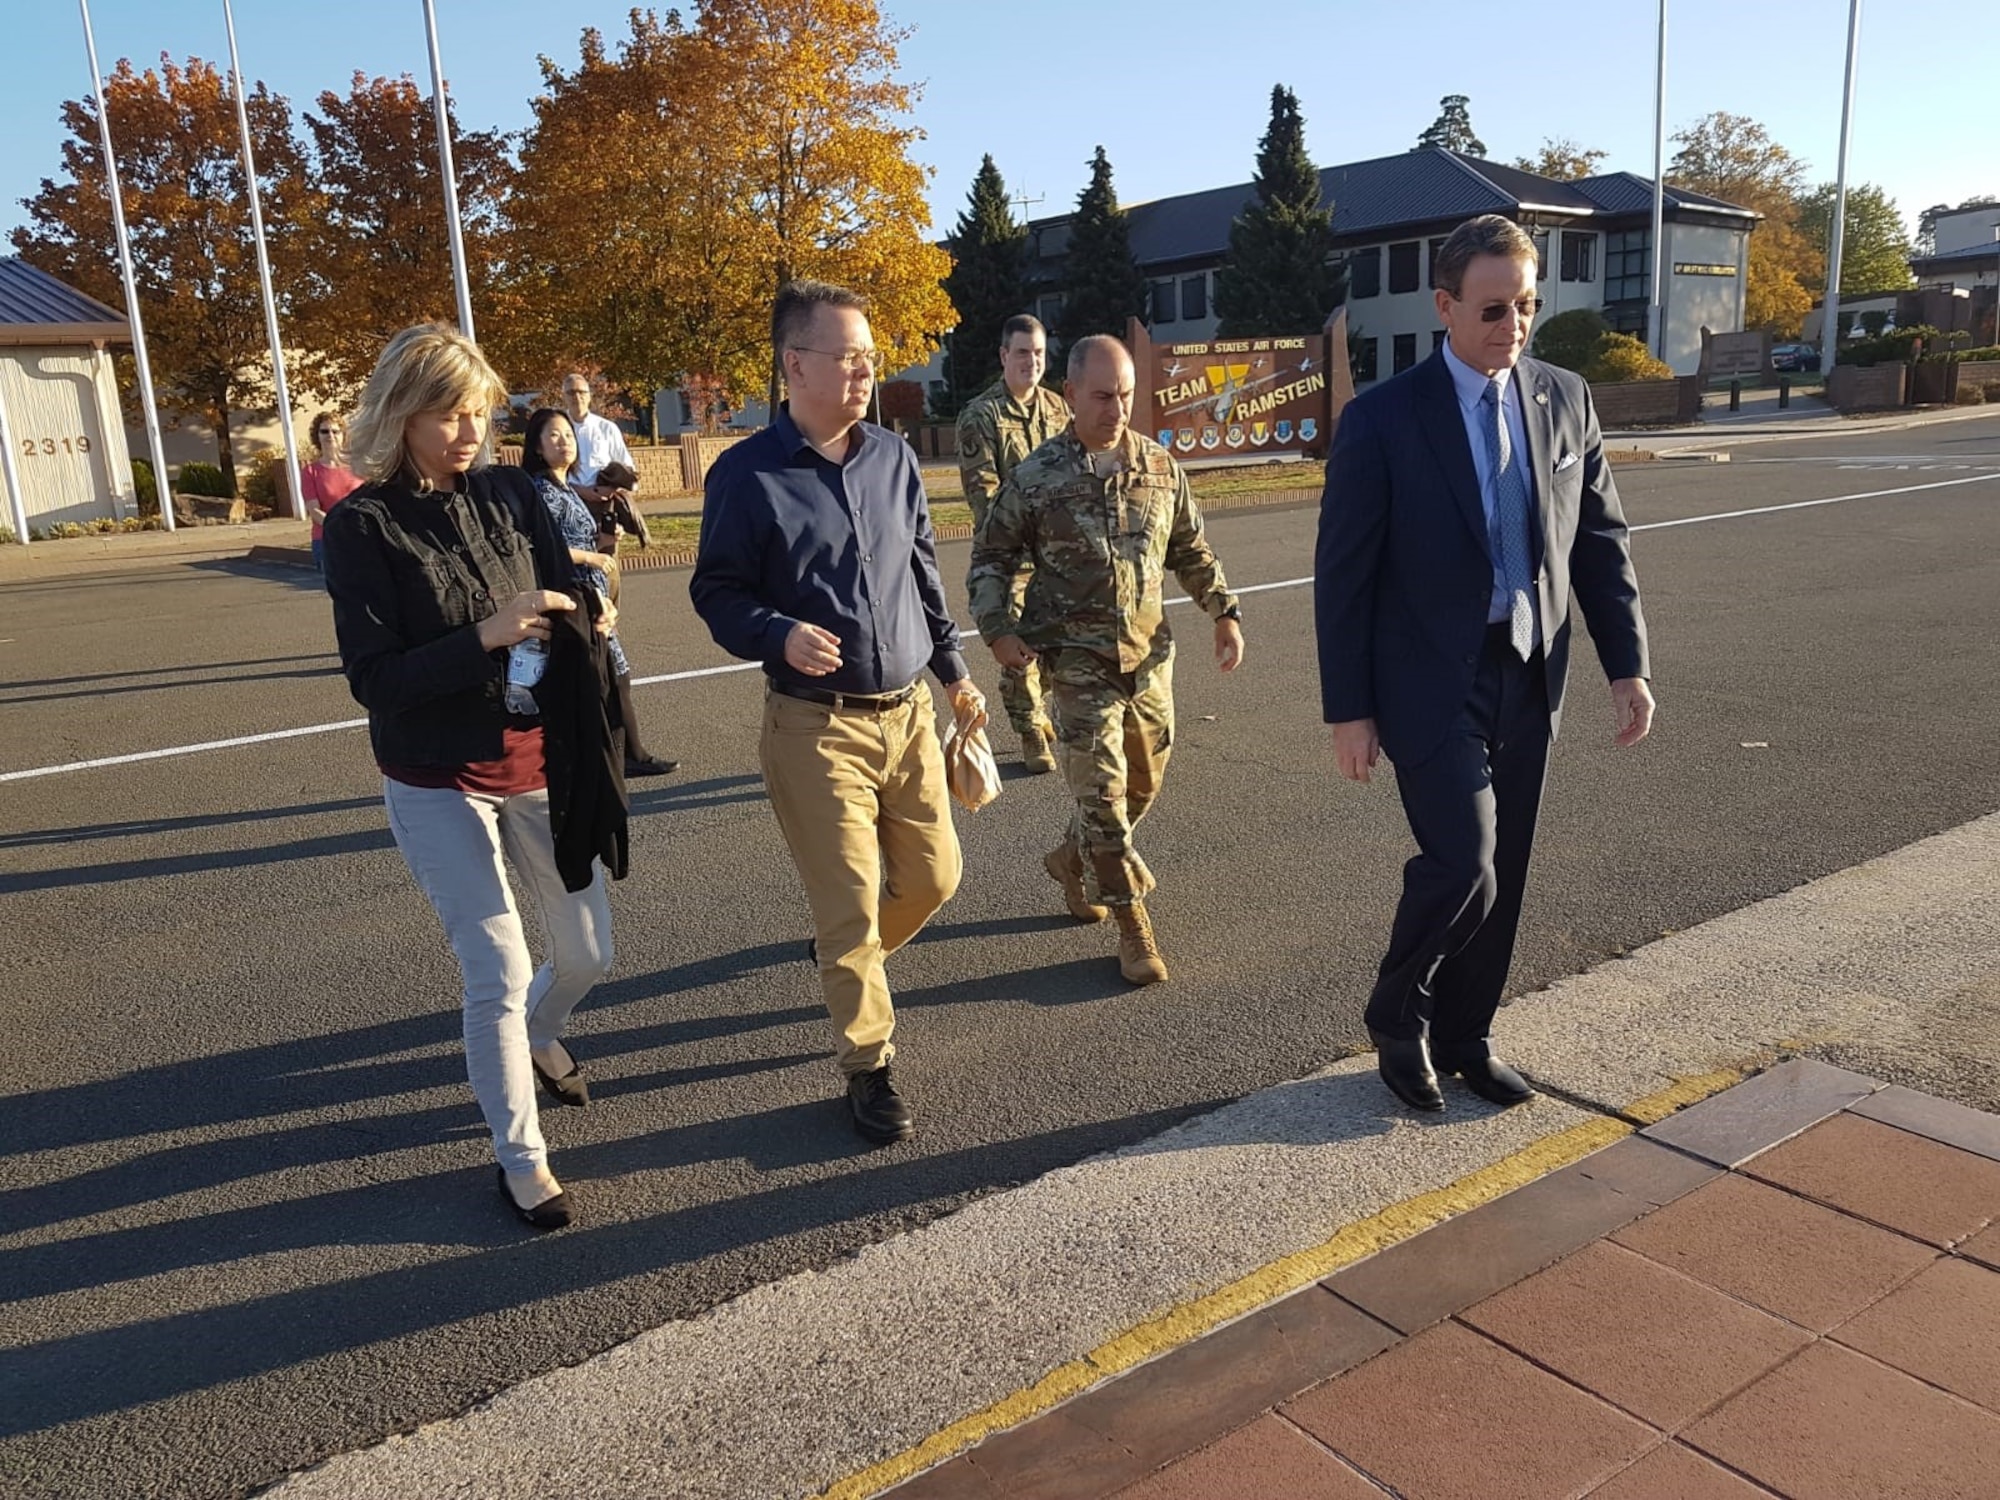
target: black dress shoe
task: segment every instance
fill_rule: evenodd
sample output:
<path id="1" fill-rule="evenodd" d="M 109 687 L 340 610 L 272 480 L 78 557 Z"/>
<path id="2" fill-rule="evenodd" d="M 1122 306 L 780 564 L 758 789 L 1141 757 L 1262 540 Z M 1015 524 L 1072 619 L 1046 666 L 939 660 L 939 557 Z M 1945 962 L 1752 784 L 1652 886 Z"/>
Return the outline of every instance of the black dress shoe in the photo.
<path id="1" fill-rule="evenodd" d="M 521 1221 L 538 1230 L 549 1231 L 566 1227 L 573 1222 L 573 1212 L 564 1191 L 529 1208 L 523 1208 L 510 1191 L 505 1168 L 497 1168 L 499 1193 L 508 1206 Z"/>
<path id="2" fill-rule="evenodd" d="M 910 1139 L 915 1135 L 914 1119 L 908 1106 L 895 1087 L 888 1064 L 853 1076 L 848 1081 L 848 1101 L 855 1129 L 865 1139 L 879 1146 Z"/>
<path id="3" fill-rule="evenodd" d="M 1404 1039 L 1391 1037 L 1370 1028 L 1369 1034 L 1378 1051 L 1378 1072 L 1389 1089 L 1406 1105 L 1421 1112 L 1441 1112 L 1446 1105 L 1423 1037 Z"/>
<path id="4" fill-rule="evenodd" d="M 585 1107 L 590 1102 L 588 1085 L 573 1052 L 565 1042 L 564 1047 L 571 1059 L 571 1067 L 568 1073 L 559 1077 L 547 1071 L 531 1056 L 531 1065 L 542 1086 L 561 1104 L 573 1107 Z"/>
<path id="5" fill-rule="evenodd" d="M 1518 1105 L 1534 1097 L 1536 1092 L 1514 1068 L 1486 1051 L 1472 1056 L 1437 1062 L 1439 1071 L 1458 1075 L 1471 1092 L 1490 1103 L 1504 1107 Z"/>
<path id="6" fill-rule="evenodd" d="M 678 768 L 679 761 L 648 756 L 637 760 L 628 759 L 625 764 L 624 773 L 627 778 L 669 774 Z"/>

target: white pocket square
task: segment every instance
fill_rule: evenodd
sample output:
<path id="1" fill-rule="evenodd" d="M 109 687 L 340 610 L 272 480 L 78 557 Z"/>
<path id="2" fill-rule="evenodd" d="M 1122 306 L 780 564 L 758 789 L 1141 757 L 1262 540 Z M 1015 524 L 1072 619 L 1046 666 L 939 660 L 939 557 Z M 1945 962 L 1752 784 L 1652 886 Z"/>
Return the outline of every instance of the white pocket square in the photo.
<path id="1" fill-rule="evenodd" d="M 1578 455 L 1572 452 L 1563 455 L 1554 467 L 1554 472 L 1560 473 L 1575 465 L 1579 460 Z"/>

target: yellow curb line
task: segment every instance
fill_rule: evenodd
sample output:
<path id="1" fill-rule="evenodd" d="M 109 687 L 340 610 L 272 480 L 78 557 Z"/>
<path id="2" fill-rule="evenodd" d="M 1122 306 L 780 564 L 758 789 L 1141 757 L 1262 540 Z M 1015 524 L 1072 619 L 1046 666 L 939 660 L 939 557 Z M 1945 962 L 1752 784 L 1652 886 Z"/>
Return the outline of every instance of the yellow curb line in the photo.
<path id="1" fill-rule="evenodd" d="M 1090 1388 L 1364 1258 L 1574 1162 L 1735 1083 L 1760 1064 L 1753 1062 L 1682 1080 L 1611 1115 L 1571 1127 L 1438 1189 L 1399 1203 L 1344 1228 L 1322 1244 L 1279 1259 L 1227 1285 L 1128 1330 L 1016 1392 L 819 1493 L 817 1500 L 865 1500 Z"/>

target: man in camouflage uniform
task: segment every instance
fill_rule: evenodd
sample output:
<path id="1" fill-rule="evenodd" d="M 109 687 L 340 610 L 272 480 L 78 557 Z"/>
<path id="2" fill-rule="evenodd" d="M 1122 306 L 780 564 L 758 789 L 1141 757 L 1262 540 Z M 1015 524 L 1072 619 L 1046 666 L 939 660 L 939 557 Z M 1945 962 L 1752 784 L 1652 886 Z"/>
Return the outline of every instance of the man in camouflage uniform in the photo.
<path id="1" fill-rule="evenodd" d="M 1067 838 L 1043 861 L 1079 921 L 1117 918 L 1121 973 L 1135 985 L 1168 978 L 1143 903 L 1155 880 L 1133 846 L 1133 829 L 1156 798 L 1173 740 L 1172 639 L 1164 611 L 1163 580 L 1170 569 L 1196 605 L 1214 620 L 1214 652 L 1219 669 L 1233 671 L 1243 656 L 1240 610 L 1209 545 L 1185 473 L 1166 450 L 1129 427 L 1134 388 L 1134 366 L 1122 344 L 1106 335 L 1079 340 L 1069 353 L 1066 392 L 1075 415 L 1070 426 L 1018 465 L 989 510 L 975 540 L 968 583 L 979 631 L 1003 666 L 1049 665 L 1063 768 L 1076 802 Z M 1019 604 L 1012 584 L 1024 566 L 1034 571 Z"/>
<path id="2" fill-rule="evenodd" d="M 967 405 L 957 424 L 957 445 L 964 492 L 977 529 L 1016 464 L 1066 427 L 1070 413 L 1064 398 L 1040 385 L 1046 364 L 1047 341 L 1043 325 L 1035 317 L 1023 313 L 1007 320 L 1001 331 L 1002 378 Z M 1053 732 L 1042 704 L 1048 689 L 1047 669 L 1002 667 L 999 692 L 1011 723 L 1022 739 L 1022 761 L 1029 772 L 1040 774 L 1057 769 L 1052 749 Z M 1013 600 L 1017 612 L 1029 577 L 1025 571 L 1015 580 Z"/>

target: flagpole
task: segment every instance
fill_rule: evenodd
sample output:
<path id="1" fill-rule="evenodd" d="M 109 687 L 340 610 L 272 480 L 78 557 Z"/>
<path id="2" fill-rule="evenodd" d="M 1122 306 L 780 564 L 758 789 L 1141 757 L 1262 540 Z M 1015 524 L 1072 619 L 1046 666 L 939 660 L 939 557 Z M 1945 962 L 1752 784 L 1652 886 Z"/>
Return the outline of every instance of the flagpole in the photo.
<path id="1" fill-rule="evenodd" d="M 1664 275 L 1666 267 L 1664 252 L 1664 167 L 1667 0 L 1659 0 L 1656 67 L 1655 148 L 1651 235 L 1649 334 L 1654 357 L 1665 360 Z"/>
<path id="2" fill-rule="evenodd" d="M 108 118 L 108 99 L 99 69 L 87 0 L 79 0 L 94 95 L 98 104 L 101 145 L 104 154 L 107 184 L 135 357 L 144 420 L 153 467 L 159 516 L 164 530 L 176 530 L 172 491 L 167 470 L 135 276 Z M 118 476 L 110 476 L 115 491 Z"/>
<path id="3" fill-rule="evenodd" d="M 454 164 L 450 142 L 449 113 L 444 86 L 435 14 L 434 0 L 423 0 L 428 43 L 439 154 L 460 330 L 468 340 L 475 337 L 465 259 Z"/>
<path id="4" fill-rule="evenodd" d="M 1849 32 L 1846 59 L 1837 171 L 1836 196 L 1830 230 L 1826 287 L 1822 302 L 1820 368 L 1822 375 L 1830 375 L 1836 363 L 1839 339 L 1839 292 L 1842 269 L 1845 207 L 1851 119 L 1853 105 L 1860 19 L 1860 0 L 1850 0 Z"/>
<path id="5" fill-rule="evenodd" d="M 30 542 L 25 500 L 4 393 L 0 391 L 0 475 L 4 475 L 9 497 L 9 508 L 17 542 L 25 548 Z"/>
<path id="6" fill-rule="evenodd" d="M 306 517 L 292 412 L 262 216 L 254 153 L 247 112 L 247 99 L 240 67 L 231 0 L 222 0 L 231 61 L 231 83 L 234 91 L 258 272 L 272 363 L 276 402 L 284 447 L 291 515 L 299 520 Z"/>

